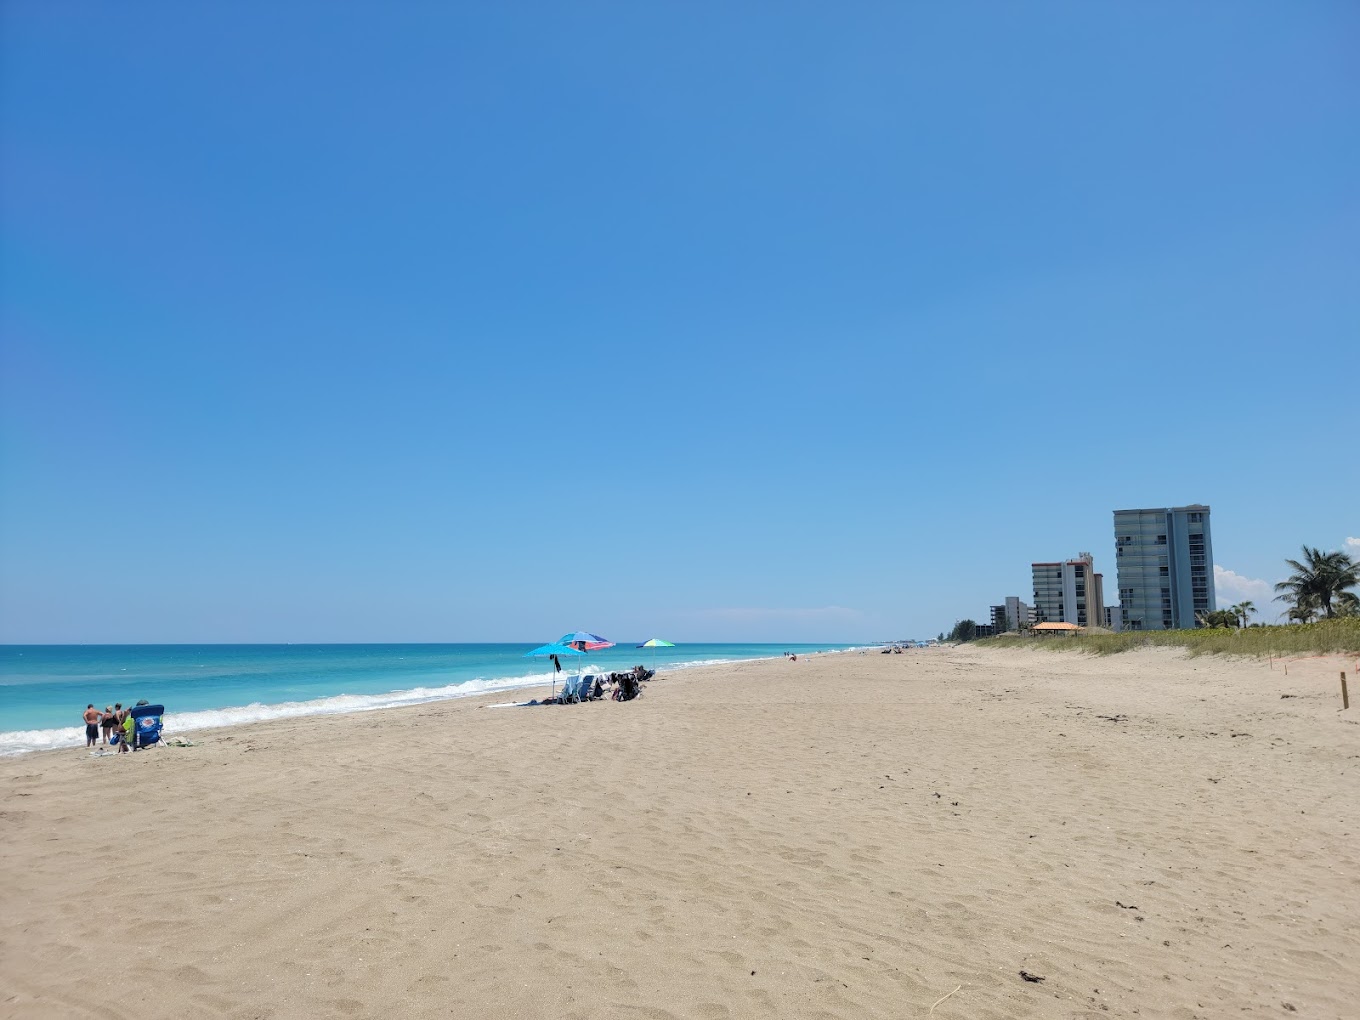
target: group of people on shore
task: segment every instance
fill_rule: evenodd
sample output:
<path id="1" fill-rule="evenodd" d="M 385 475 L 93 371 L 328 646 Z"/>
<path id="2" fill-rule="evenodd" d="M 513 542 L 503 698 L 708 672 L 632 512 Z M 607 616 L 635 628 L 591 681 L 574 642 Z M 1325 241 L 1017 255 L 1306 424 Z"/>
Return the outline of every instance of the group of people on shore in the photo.
<path id="1" fill-rule="evenodd" d="M 594 697 L 608 697 L 614 700 L 626 701 L 641 696 L 641 683 L 651 680 L 655 674 L 655 670 L 647 670 L 643 665 L 637 665 L 631 671 L 610 673 L 607 682 L 597 677 L 595 685 Z"/>
<path id="2" fill-rule="evenodd" d="M 627 701 L 641 696 L 641 683 L 652 679 L 655 672 L 639 665 L 625 672 L 611 672 L 607 676 L 597 675 L 587 691 L 578 692 L 577 700 L 596 700 L 603 699 Z"/>
<path id="3" fill-rule="evenodd" d="M 102 742 L 106 745 L 113 743 L 112 737 L 115 731 L 119 734 L 117 742 L 120 754 L 132 750 L 135 739 L 135 722 L 129 709 L 124 709 L 120 702 L 108 707 L 101 713 L 91 702 L 83 714 L 85 724 L 86 748 L 96 747 L 100 742 L 102 730 Z"/>
<path id="4" fill-rule="evenodd" d="M 575 690 L 569 683 L 564 686 L 562 695 L 540 701 L 536 699 L 527 703 L 532 705 L 565 704 L 584 701 L 607 700 L 629 701 L 641 696 L 641 683 L 652 680 L 656 672 L 638 664 L 629 671 L 604 674 L 584 674 Z"/>

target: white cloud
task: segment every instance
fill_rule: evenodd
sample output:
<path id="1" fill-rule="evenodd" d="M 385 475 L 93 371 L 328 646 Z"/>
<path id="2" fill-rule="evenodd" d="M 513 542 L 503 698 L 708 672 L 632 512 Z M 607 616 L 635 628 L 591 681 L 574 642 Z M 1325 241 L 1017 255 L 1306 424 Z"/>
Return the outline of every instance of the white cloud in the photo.
<path id="1" fill-rule="evenodd" d="M 1345 544 L 1347 549 L 1355 553 L 1360 553 L 1360 538 L 1354 537 L 1347 537 L 1345 540 Z"/>
<path id="2" fill-rule="evenodd" d="M 1216 596 L 1220 608 L 1225 608 L 1231 604 L 1245 600 L 1253 600 L 1259 609 L 1264 609 L 1271 596 L 1272 590 L 1271 584 L 1265 580 L 1249 578 L 1216 564 L 1214 568 Z"/>

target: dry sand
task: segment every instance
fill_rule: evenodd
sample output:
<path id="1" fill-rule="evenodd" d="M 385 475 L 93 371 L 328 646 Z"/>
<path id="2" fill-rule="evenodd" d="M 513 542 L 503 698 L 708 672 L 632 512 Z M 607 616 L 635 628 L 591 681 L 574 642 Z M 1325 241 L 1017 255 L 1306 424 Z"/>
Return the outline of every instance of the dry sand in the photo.
<path id="1" fill-rule="evenodd" d="M 894 655 L 850 654 L 687 671 L 650 684 L 636 703 L 488 710 L 497 697 L 350 716 L 295 720 L 197 735 L 201 746 L 103 758 L 62 750 L 0 761 L 4 822 L 0 903 L 0 1015 L 128 1017 L 928 1017 L 942 1017 L 1360 1017 L 1360 705 L 1340 713 L 1336 659 L 1269 665 L 1149 651 L 1106 658 L 969 648 Z"/>

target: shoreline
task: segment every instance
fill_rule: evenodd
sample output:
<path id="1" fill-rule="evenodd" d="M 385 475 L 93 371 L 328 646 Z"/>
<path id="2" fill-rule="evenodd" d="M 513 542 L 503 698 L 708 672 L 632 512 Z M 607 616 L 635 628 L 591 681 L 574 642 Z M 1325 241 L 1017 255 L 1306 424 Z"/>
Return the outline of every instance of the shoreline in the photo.
<path id="1" fill-rule="evenodd" d="M 1026 655 L 967 647 L 883 655 L 867 652 L 697 668 L 647 685 L 642 699 L 531 711 L 483 711 L 490 695 L 368 713 L 280 720 L 208 733 L 197 746 L 119 756 L 117 766 L 76 753 L 0 759 L 7 839 L 0 841 L 0 1000 L 13 1015 L 301 1017 L 398 1013 L 412 1017 L 795 1018 L 932 1017 L 1205 1016 L 1290 1009 L 1304 1016 L 1343 1017 L 1360 995 L 1360 863 L 1356 710 L 1341 712 L 1334 662 L 1290 663 L 1290 671 L 1153 650 L 1108 657 Z M 157 994 L 134 1002 L 84 996 L 110 973 Z"/>
<path id="2" fill-rule="evenodd" d="M 338 694 L 308 700 L 267 703 L 261 702 L 166 714 L 165 737 L 262 724 L 278 720 L 345 715 L 441 703 L 510 692 L 550 690 L 549 674 L 542 673 L 518 677 L 476 678 L 435 688 L 427 687 L 401 688 L 374 694 Z M 0 731 L 0 759 L 84 748 L 84 732 L 81 726 L 59 727 Z M 677 672 L 755 661 L 772 661 L 779 656 L 759 657 L 682 662 L 662 667 Z M 812 655 L 841 654 L 878 646 L 853 647 L 799 654 Z M 562 676 L 574 675 L 573 671 L 564 668 Z"/>

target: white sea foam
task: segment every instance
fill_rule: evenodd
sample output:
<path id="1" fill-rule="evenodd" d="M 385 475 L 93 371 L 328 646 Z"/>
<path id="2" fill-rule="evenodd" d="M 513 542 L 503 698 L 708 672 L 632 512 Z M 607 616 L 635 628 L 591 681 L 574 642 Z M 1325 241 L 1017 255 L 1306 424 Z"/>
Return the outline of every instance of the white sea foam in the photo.
<path id="1" fill-rule="evenodd" d="M 248 705 L 201 711 L 166 713 L 165 734 L 170 735 L 204 729 L 226 727 L 276 719 L 358 712 L 426 703 L 513 689 L 549 685 L 553 680 L 553 673 L 544 673 L 520 677 L 472 680 L 440 687 L 422 687 L 371 695 L 341 695 L 306 701 L 271 704 L 253 703 Z M 85 740 L 82 726 L 0 732 L 0 757 L 42 750 L 81 746 Z M 760 661 L 715 658 L 674 664 L 661 663 L 659 667 L 670 671 L 731 663 L 737 661 Z M 586 671 L 599 668 L 586 666 Z"/>
<path id="2" fill-rule="evenodd" d="M 316 715 L 342 714 L 440 701 L 504 690 L 546 685 L 552 683 L 552 674 L 544 673 L 514 678 L 476 679 L 441 687 L 423 687 L 371 695 L 341 695 L 307 701 L 270 704 L 257 703 L 220 709 L 186 712 L 168 712 L 165 717 L 165 734 L 171 735 L 197 730 L 232 726 L 269 720 Z M 50 729 L 0 732 L 0 756 L 83 745 L 85 737 L 82 726 Z"/>

